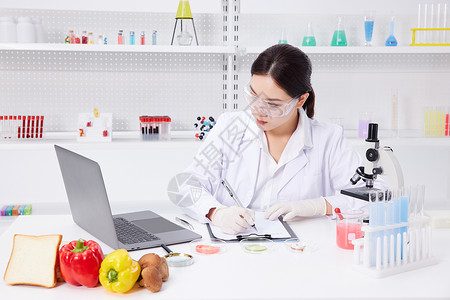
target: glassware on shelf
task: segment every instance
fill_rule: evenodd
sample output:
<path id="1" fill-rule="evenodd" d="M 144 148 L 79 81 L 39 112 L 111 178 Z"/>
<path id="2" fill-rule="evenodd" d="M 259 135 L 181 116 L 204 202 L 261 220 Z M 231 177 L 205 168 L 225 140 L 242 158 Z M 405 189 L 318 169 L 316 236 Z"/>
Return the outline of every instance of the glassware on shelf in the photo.
<path id="1" fill-rule="evenodd" d="M 374 23 L 374 13 L 372 12 L 367 12 L 364 18 L 365 38 L 365 46 L 372 46 L 372 42 Z"/>
<path id="2" fill-rule="evenodd" d="M 338 21 L 336 29 L 334 32 L 331 44 L 331 46 L 347 46 L 347 41 L 345 32 L 343 24 L 342 19 L 341 17 L 338 17 Z"/>
<path id="3" fill-rule="evenodd" d="M 394 15 L 391 19 L 390 24 L 390 34 L 387 39 L 385 43 L 385 46 L 397 46 L 398 44 L 398 43 L 394 35 L 394 30 L 395 18 Z"/>
<path id="4" fill-rule="evenodd" d="M 278 44 L 287 44 L 286 30 L 283 27 L 281 34 L 281 36 L 278 42 Z"/>
<path id="5" fill-rule="evenodd" d="M 303 39 L 302 46 L 316 46 L 316 40 L 313 31 L 312 26 L 312 22 L 308 22 L 307 26 L 307 30 L 305 35 Z"/>
<path id="6" fill-rule="evenodd" d="M 193 36 L 187 31 L 186 26 L 184 27 L 182 27 L 182 31 L 181 32 L 177 37 L 178 44 L 182 46 L 190 46 L 192 42 Z M 182 23 L 182 20 L 181 21 Z"/>

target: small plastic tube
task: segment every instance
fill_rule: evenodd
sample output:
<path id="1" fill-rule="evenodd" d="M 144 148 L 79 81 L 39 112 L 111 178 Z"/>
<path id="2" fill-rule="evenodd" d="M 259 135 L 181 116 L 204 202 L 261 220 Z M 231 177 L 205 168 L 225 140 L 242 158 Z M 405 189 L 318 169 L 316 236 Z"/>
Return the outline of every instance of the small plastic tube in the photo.
<path id="1" fill-rule="evenodd" d="M 361 245 L 359 244 L 354 246 L 354 264 L 359 265 L 360 263 L 360 253 Z"/>
<path id="2" fill-rule="evenodd" d="M 401 263 L 401 248 L 402 250 L 401 243 L 402 239 L 401 238 L 401 234 L 399 233 L 397 233 L 397 240 L 396 257 L 396 264 L 398 267 Z"/>
<path id="3" fill-rule="evenodd" d="M 421 237 L 422 243 L 422 259 L 424 259 L 428 258 L 428 242 L 426 234 L 426 227 L 422 227 L 424 228 L 421 228 L 421 233 L 422 239 Z"/>
<path id="4" fill-rule="evenodd" d="M 403 244 L 402 249 L 402 258 L 403 264 L 407 264 L 408 262 L 408 256 L 407 249 L 408 243 L 407 232 L 403 232 L 403 236 L 402 240 Z"/>
<path id="5" fill-rule="evenodd" d="M 421 228 L 422 227 L 418 226 L 415 231 L 415 235 L 416 241 L 415 240 L 416 248 L 416 261 L 420 261 L 422 258 L 422 252 L 421 254 L 422 246 L 422 241 Z"/>
<path id="6" fill-rule="evenodd" d="M 369 236 L 371 235 L 367 234 L 364 238 L 364 248 L 363 265 L 364 267 L 368 268 L 370 267 L 371 249 L 370 244 L 371 242 Z"/>
<path id="7" fill-rule="evenodd" d="M 388 266 L 388 245 L 388 237 L 386 233 L 383 237 L 383 246 L 382 244 L 383 249 L 383 253 L 382 257 L 383 261 L 383 268 L 387 268 Z"/>
<path id="8" fill-rule="evenodd" d="M 390 251 L 389 258 L 389 263 L 390 267 L 394 267 L 395 265 L 395 241 L 394 234 L 391 234 L 390 237 L 390 246 L 389 253 Z"/>
<path id="9" fill-rule="evenodd" d="M 376 261 L 375 265 L 377 270 L 380 270 L 381 268 L 382 257 L 381 256 L 382 249 L 381 248 L 381 238 L 379 237 L 377 237 L 376 244 Z"/>
<path id="10" fill-rule="evenodd" d="M 410 227 L 409 234 L 410 241 L 409 242 L 409 262 L 415 262 L 416 258 L 415 254 L 416 248 L 415 231 L 414 229 Z"/>
<path id="11" fill-rule="evenodd" d="M 428 257 L 432 257 L 432 235 L 431 226 L 429 225 L 427 225 L 427 233 L 428 249 Z"/>

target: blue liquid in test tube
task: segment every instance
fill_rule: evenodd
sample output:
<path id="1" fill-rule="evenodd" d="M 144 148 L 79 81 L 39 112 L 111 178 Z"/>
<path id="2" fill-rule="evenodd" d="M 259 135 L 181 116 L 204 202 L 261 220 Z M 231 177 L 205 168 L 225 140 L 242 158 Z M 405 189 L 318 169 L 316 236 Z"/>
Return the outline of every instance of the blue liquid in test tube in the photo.
<path id="1" fill-rule="evenodd" d="M 400 221 L 403 222 L 408 222 L 408 213 L 409 201 L 409 197 L 403 194 L 402 194 L 400 198 L 401 211 L 400 214 Z M 400 230 L 402 238 L 403 239 L 403 233 L 406 232 L 407 232 L 407 226 L 404 226 L 400 228 Z M 402 244 L 402 249 L 401 253 L 403 253 L 403 240 L 402 241 L 401 246 Z"/>
<path id="2" fill-rule="evenodd" d="M 395 222 L 395 206 L 393 196 L 393 192 L 391 191 L 387 191 L 386 215 L 386 224 L 389 225 L 393 225 Z M 394 233 L 394 229 L 385 230 L 388 237 L 387 241 L 388 243 L 387 248 L 389 254 L 389 250 L 392 245 L 390 245 L 391 235 L 394 235 L 394 257 L 396 252 L 395 246 L 396 248 L 396 236 Z M 390 259 L 388 254 L 388 260 Z M 395 257 L 394 260 L 395 262 Z"/>
<path id="3" fill-rule="evenodd" d="M 394 191 L 394 215 L 394 224 L 399 224 L 401 221 L 401 200 L 400 200 L 398 191 Z M 401 234 L 400 228 L 395 228 L 394 231 L 396 247 L 397 247 L 397 236 L 400 232 Z M 397 250 L 395 247 L 395 255 L 397 254 Z"/>

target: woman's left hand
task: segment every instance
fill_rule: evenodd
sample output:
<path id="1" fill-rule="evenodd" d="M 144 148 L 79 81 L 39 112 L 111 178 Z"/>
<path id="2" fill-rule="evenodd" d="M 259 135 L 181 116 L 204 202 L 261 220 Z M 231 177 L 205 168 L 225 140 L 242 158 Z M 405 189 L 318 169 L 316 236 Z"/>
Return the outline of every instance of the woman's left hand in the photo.
<path id="1" fill-rule="evenodd" d="M 278 203 L 272 206 L 265 211 L 264 216 L 265 218 L 273 221 L 281 215 L 285 215 L 282 221 L 289 221 L 293 219 L 298 216 L 301 217 L 305 217 L 319 215 L 325 215 L 327 211 L 327 207 L 326 200 L 322 197 L 319 198 L 311 199 L 295 201 Z"/>

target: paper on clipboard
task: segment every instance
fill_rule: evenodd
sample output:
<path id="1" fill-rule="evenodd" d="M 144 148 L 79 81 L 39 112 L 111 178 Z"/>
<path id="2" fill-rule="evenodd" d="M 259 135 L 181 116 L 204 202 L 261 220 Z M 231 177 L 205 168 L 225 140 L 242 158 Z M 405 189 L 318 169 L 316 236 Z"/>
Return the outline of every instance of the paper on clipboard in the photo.
<path id="1" fill-rule="evenodd" d="M 270 234 L 272 239 L 281 238 L 290 238 L 291 235 L 284 226 L 278 219 L 271 221 L 263 217 L 264 212 L 255 212 L 255 224 L 258 230 L 258 234 Z M 212 224 L 210 224 L 211 231 L 216 238 L 224 240 L 235 240 L 237 235 L 232 235 L 224 233 L 220 228 Z M 254 229 L 251 227 L 244 232 L 238 234 L 240 235 L 246 235 L 256 233 Z"/>

